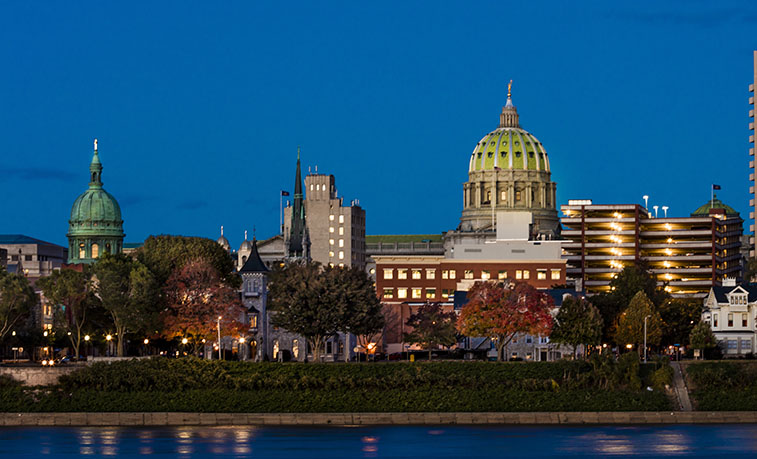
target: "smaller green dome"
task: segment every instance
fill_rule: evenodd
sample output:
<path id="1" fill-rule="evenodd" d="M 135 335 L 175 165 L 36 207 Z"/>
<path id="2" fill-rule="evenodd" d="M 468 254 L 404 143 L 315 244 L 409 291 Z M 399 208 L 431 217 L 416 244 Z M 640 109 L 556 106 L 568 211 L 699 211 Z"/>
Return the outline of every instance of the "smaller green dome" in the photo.
<path id="1" fill-rule="evenodd" d="M 701 206 L 690 215 L 695 216 L 708 216 L 711 209 L 724 209 L 727 216 L 738 216 L 739 212 L 724 203 L 715 196 L 713 200 L 708 200 L 705 204 Z"/>

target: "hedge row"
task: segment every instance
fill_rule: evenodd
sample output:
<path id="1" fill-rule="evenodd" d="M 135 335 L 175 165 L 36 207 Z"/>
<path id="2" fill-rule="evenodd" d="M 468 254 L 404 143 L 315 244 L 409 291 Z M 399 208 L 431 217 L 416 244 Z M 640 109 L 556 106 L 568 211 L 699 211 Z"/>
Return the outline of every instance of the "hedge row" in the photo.
<path id="1" fill-rule="evenodd" d="M 686 368 L 687 374 L 694 386 L 692 393 L 699 410 L 712 411 L 752 411 L 757 410 L 757 363 L 727 362 L 700 362 L 689 364 Z"/>

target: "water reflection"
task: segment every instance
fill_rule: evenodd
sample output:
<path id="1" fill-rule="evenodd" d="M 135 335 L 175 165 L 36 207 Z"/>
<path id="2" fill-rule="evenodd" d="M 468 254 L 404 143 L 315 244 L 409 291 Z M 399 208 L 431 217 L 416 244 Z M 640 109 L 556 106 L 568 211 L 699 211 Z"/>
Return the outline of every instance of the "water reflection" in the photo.
<path id="1" fill-rule="evenodd" d="M 33 457 L 42 455 L 56 457 L 94 456 L 141 457 L 147 456 L 203 458 L 211 457 L 300 458 L 408 457 L 413 458 L 429 457 L 446 458 L 493 456 L 498 457 L 570 456 L 574 457 L 597 456 L 639 457 L 757 455 L 757 425 L 703 425 L 667 426 L 526 427 L 405 426 L 391 427 L 203 427 L 151 428 L 58 428 L 52 427 L 0 428 L 0 457 Z"/>

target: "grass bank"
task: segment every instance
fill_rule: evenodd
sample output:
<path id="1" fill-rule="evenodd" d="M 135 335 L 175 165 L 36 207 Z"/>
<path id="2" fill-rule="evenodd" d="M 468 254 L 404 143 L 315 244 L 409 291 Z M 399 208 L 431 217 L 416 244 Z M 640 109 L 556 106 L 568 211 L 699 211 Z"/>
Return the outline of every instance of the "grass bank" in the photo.
<path id="1" fill-rule="evenodd" d="M 706 411 L 757 411 L 757 362 L 720 361 L 716 362 L 701 362 L 691 363 L 685 366 L 688 378 L 691 384 L 690 391 L 697 406 L 697 410 Z"/>

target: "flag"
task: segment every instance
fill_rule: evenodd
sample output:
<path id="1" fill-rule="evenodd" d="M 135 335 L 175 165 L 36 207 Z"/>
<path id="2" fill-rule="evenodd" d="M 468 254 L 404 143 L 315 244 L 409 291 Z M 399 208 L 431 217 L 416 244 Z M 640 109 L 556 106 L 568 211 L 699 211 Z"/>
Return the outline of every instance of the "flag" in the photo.
<path id="1" fill-rule="evenodd" d="M 282 190 L 281 192 L 281 196 L 288 196 L 290 195 L 288 191 L 286 191 Z"/>
<path id="2" fill-rule="evenodd" d="M 721 186 L 716 184 L 713 184 L 712 187 L 713 190 L 721 190 Z"/>

